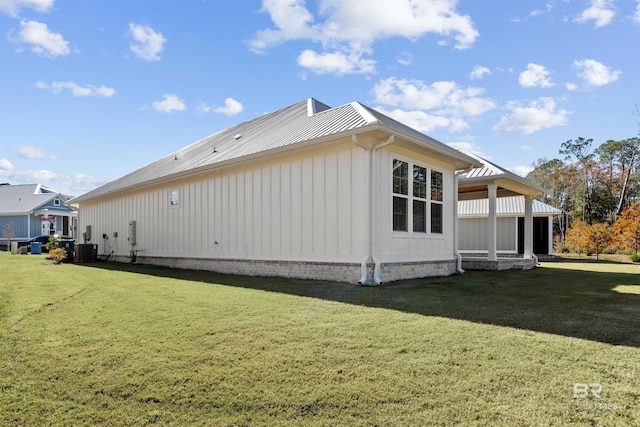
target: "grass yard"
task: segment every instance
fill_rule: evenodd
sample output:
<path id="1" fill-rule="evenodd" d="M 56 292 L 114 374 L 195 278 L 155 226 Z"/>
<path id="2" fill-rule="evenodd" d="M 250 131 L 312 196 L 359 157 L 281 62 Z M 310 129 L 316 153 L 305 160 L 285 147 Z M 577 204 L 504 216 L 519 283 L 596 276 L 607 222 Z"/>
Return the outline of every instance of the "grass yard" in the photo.
<path id="1" fill-rule="evenodd" d="M 54 265 L 43 256 L 0 253 L 0 426 L 158 425 L 257 426 L 298 425 L 312 426 L 519 425 L 640 425 L 640 265 L 582 262 L 549 262 L 532 271 L 468 272 L 461 276 L 396 282 L 371 289 L 342 284 L 285 279 L 241 277 L 128 264 Z"/>

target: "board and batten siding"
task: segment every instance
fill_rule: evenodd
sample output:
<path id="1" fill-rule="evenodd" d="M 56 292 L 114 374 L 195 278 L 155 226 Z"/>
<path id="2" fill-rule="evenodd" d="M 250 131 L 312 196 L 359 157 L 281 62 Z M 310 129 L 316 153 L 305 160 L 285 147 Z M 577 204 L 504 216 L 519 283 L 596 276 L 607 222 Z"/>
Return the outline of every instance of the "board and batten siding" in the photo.
<path id="1" fill-rule="evenodd" d="M 86 201 L 81 204 L 79 215 L 79 236 L 89 224 L 92 228 L 91 243 L 98 245 L 98 255 L 106 255 L 113 251 L 116 258 L 127 256 L 132 248 L 127 242 L 129 221 L 136 221 L 136 250 L 139 256 L 303 261 L 326 262 L 361 262 L 367 252 L 364 216 L 366 212 L 366 151 L 354 146 L 342 146 L 337 149 L 313 152 L 301 157 L 291 156 L 242 168 L 214 171 L 117 195 L 113 197 Z M 171 207 L 170 198 L 173 191 L 178 191 L 179 204 Z"/>
<path id="2" fill-rule="evenodd" d="M 488 247 L 487 234 L 487 218 L 459 218 L 459 251 L 486 252 Z M 497 251 L 504 252 L 517 252 L 517 218 L 513 217 L 498 217 L 496 220 L 496 235 Z"/>

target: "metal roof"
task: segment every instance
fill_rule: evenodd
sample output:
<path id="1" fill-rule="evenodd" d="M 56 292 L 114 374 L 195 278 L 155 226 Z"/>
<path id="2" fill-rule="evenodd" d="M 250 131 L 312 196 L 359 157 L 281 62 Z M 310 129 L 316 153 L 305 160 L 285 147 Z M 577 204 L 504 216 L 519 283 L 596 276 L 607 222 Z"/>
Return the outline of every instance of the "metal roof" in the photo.
<path id="1" fill-rule="evenodd" d="M 523 216 L 525 211 L 525 196 L 511 196 L 509 197 L 498 197 L 496 200 L 496 211 L 497 215 L 510 216 Z M 488 216 L 488 199 L 474 199 L 472 200 L 458 201 L 458 214 L 460 217 L 469 216 Z M 532 205 L 534 215 L 560 215 L 562 211 L 542 202 L 534 199 Z"/>
<path id="2" fill-rule="evenodd" d="M 53 190 L 40 184 L 32 184 L 16 185 L 4 184 L 0 186 L 0 215 L 21 215 L 30 213 L 54 199 L 59 198 L 63 203 L 69 198 Z M 67 212 L 74 211 L 67 207 L 62 206 L 58 209 Z"/>
<path id="3" fill-rule="evenodd" d="M 460 175 L 459 180 L 459 187 L 461 190 L 466 187 L 472 187 L 478 185 L 485 185 L 490 182 L 496 182 L 508 189 L 512 189 L 521 194 L 539 194 L 549 193 L 546 189 L 533 182 L 495 164 L 474 153 L 461 149 L 460 151 L 475 159 L 482 164 L 480 167 L 476 167 Z"/>
<path id="4" fill-rule="evenodd" d="M 359 130 L 371 125 L 378 126 L 403 135 L 450 158 L 467 165 L 478 164 L 474 159 L 395 120 L 359 103 L 355 102 L 332 108 L 310 97 L 306 100 L 226 129 L 202 139 L 163 158 L 74 199 L 73 203 L 128 189 L 185 175 L 236 161 L 248 160 L 257 155 L 266 154 L 308 143 L 321 143 L 327 139 Z"/>

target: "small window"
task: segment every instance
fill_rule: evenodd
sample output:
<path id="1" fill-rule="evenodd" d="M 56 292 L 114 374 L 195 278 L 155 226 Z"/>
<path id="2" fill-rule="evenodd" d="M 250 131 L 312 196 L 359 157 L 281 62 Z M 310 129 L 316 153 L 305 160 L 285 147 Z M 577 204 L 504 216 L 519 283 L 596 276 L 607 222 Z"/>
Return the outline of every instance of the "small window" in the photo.
<path id="1" fill-rule="evenodd" d="M 58 199 L 54 199 L 54 205 L 56 206 L 60 206 L 60 200 Z"/>
<path id="2" fill-rule="evenodd" d="M 443 230 L 442 221 L 442 203 L 431 203 L 431 233 L 442 234 Z"/>
<path id="3" fill-rule="evenodd" d="M 414 200 L 413 203 L 413 231 L 415 232 L 426 233 L 426 201 Z"/>
<path id="4" fill-rule="evenodd" d="M 431 201 L 443 201 L 443 173 L 435 171 L 431 171 Z"/>
<path id="5" fill-rule="evenodd" d="M 393 196 L 393 231 L 408 231 L 408 222 L 407 209 L 408 199 L 406 198 Z"/>
<path id="6" fill-rule="evenodd" d="M 393 192 L 397 194 L 408 195 L 408 164 L 409 163 L 395 159 L 393 161 Z"/>
<path id="7" fill-rule="evenodd" d="M 170 194 L 170 206 L 175 207 L 179 206 L 180 201 L 179 198 L 179 191 L 177 190 L 172 190 Z"/>

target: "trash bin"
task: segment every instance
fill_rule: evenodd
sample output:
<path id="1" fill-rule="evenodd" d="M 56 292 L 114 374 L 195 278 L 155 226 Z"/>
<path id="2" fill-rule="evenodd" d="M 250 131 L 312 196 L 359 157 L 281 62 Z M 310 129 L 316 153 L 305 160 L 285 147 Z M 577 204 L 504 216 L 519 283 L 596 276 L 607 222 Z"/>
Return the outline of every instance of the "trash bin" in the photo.
<path id="1" fill-rule="evenodd" d="M 11 249 L 11 254 L 13 255 L 17 254 L 18 250 L 18 242 L 12 242 L 10 243 Z"/>
<path id="2" fill-rule="evenodd" d="M 41 243 L 37 242 L 33 242 L 30 244 L 31 254 L 34 255 L 38 255 L 42 254 L 42 250 Z"/>

